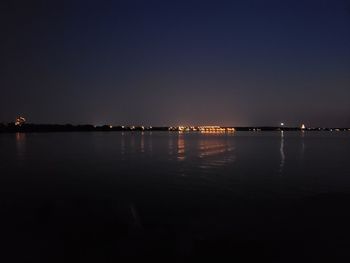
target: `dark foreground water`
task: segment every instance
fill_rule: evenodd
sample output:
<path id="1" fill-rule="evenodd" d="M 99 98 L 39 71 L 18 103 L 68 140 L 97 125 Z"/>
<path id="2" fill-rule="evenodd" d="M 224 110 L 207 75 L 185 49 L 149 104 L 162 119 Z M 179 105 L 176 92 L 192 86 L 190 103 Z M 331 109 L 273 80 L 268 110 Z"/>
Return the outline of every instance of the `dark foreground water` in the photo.
<path id="1" fill-rule="evenodd" d="M 237 132 L 231 135 L 218 135 L 184 134 L 162 132 L 152 133 L 102 133 L 0 134 L 0 238 L 2 242 L 0 257 L 0 262 L 125 262 L 137 259 L 167 262 L 192 262 L 207 259 L 217 262 L 245 262 L 267 260 L 271 262 L 319 262 L 322 258 L 334 262 L 347 262 L 350 257 L 350 132 L 305 133 L 297 132 Z"/>

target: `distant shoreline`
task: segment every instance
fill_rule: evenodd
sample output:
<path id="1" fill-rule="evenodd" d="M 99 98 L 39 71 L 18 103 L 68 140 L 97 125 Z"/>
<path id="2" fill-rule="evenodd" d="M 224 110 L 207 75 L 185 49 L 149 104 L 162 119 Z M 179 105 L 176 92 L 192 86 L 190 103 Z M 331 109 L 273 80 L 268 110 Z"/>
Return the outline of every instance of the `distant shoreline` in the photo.
<path id="1" fill-rule="evenodd" d="M 124 132 L 131 132 L 154 131 L 184 132 L 200 132 L 198 127 L 203 127 L 205 126 L 193 127 L 195 126 L 183 127 L 177 127 L 171 126 L 167 127 L 137 126 L 118 126 L 104 125 L 100 126 L 88 125 L 74 125 L 68 124 L 64 125 L 56 124 L 24 124 L 20 126 L 19 126 L 12 123 L 8 124 L 0 124 L 0 133 L 12 133 L 21 132 L 25 133 L 38 132 L 117 132 L 115 131 Z M 317 127 L 307 128 L 303 129 L 299 127 L 279 127 L 267 126 L 245 127 L 227 127 L 211 126 L 216 128 L 209 129 L 204 133 L 231 133 L 234 131 L 350 131 L 350 128 L 338 127 Z"/>

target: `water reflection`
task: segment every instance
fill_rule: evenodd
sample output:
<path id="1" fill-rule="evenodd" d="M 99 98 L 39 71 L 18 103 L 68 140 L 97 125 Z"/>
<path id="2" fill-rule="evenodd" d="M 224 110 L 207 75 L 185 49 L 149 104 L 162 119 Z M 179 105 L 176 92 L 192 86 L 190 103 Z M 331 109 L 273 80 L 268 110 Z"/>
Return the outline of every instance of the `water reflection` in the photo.
<path id="1" fill-rule="evenodd" d="M 148 150 L 151 155 L 153 152 L 153 141 L 152 141 L 153 139 L 152 132 L 149 132 L 148 141 Z"/>
<path id="2" fill-rule="evenodd" d="M 170 134 L 169 133 L 168 146 L 168 154 L 171 158 L 173 156 L 174 152 L 174 140 L 172 135 Z"/>
<path id="3" fill-rule="evenodd" d="M 215 169 L 226 166 L 235 161 L 236 157 L 235 153 L 234 140 L 232 140 L 228 137 L 224 136 L 216 136 L 203 134 L 196 136 L 187 134 L 179 133 L 177 137 L 177 152 L 176 156 L 178 161 L 180 161 L 180 165 L 179 170 L 182 175 L 191 174 L 205 174 L 212 173 L 214 168 Z M 172 145 L 170 137 L 169 140 L 169 154 L 171 154 Z M 199 169 L 201 173 L 197 173 L 196 169 Z"/>
<path id="4" fill-rule="evenodd" d="M 177 159 L 181 161 L 185 160 L 185 143 L 184 134 L 180 133 L 178 134 L 177 147 Z"/>
<path id="5" fill-rule="evenodd" d="M 209 138 L 205 135 L 206 136 L 202 137 L 198 144 L 198 158 L 200 159 L 200 163 L 199 167 L 202 169 L 207 169 L 224 166 L 230 163 L 234 162 L 236 157 L 234 153 L 233 154 L 234 148 L 232 144 L 225 138 L 221 137 L 213 139 L 214 138 Z"/>
<path id="6" fill-rule="evenodd" d="M 284 143 L 284 131 L 281 131 L 281 134 L 280 139 L 281 137 L 280 144 L 280 156 L 281 154 L 280 168 L 279 173 L 281 174 L 283 173 L 283 169 L 285 164 L 285 160 Z"/>
<path id="7" fill-rule="evenodd" d="M 16 133 L 15 137 L 16 139 L 16 146 L 18 159 L 22 160 L 25 159 L 26 151 L 26 134 L 24 133 Z"/>
<path id="8" fill-rule="evenodd" d="M 138 149 L 134 146 L 136 146 L 135 137 L 137 137 L 132 134 L 132 136 L 130 138 L 130 147 L 133 152 L 137 151 Z"/>
<path id="9" fill-rule="evenodd" d="M 141 146 L 140 144 L 141 152 L 144 153 L 145 152 L 144 141 L 144 133 L 142 130 L 141 135 Z"/>
<path id="10" fill-rule="evenodd" d="M 121 155 L 124 155 L 125 153 L 125 135 L 123 131 L 121 134 Z"/>
<path id="11" fill-rule="evenodd" d="M 216 143 L 214 140 L 214 142 L 206 140 L 201 140 L 199 144 L 199 153 L 198 157 L 201 158 L 210 157 L 208 156 L 217 155 L 223 153 L 227 151 L 227 145 L 224 143 L 216 141 Z"/>
<path id="12" fill-rule="evenodd" d="M 301 132 L 301 143 L 302 141 L 301 150 L 301 159 L 304 159 L 305 147 L 305 139 L 304 141 L 305 137 L 305 132 L 303 129 Z"/>

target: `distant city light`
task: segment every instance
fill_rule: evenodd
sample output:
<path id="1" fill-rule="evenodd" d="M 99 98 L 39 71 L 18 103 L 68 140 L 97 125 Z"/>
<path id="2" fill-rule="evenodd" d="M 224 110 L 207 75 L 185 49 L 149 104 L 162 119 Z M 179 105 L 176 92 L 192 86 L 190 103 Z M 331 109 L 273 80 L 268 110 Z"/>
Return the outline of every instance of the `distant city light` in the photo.
<path id="1" fill-rule="evenodd" d="M 303 130 L 307 128 L 306 127 L 303 123 L 301 126 L 302 131 Z"/>
<path id="2" fill-rule="evenodd" d="M 170 127 L 169 130 L 177 130 L 180 132 L 189 132 L 198 131 L 201 133 L 231 133 L 235 131 L 235 129 L 233 128 L 225 128 L 218 126 L 200 126 L 196 127 L 192 126 L 179 126 L 177 127 Z"/>
<path id="3" fill-rule="evenodd" d="M 282 122 L 279 124 L 282 126 L 284 126 L 284 123 Z"/>
<path id="4" fill-rule="evenodd" d="M 18 126 L 22 126 L 24 123 L 25 125 L 26 119 L 23 117 L 20 116 L 16 118 L 15 125 Z"/>

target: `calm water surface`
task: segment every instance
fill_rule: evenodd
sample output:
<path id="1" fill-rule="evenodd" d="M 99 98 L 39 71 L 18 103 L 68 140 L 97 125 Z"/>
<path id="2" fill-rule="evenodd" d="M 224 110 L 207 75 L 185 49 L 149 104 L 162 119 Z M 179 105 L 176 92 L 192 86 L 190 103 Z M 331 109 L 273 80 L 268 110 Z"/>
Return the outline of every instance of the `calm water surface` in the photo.
<path id="1" fill-rule="evenodd" d="M 264 258 L 275 262 L 315 261 L 327 257 L 333 261 L 342 260 L 347 257 L 350 218 L 348 210 L 350 202 L 350 132 L 237 132 L 233 134 L 184 134 L 163 132 L 127 133 L 102 133 L 0 134 L 0 179 L 2 238 L 8 245 L 3 248 L 14 262 L 88 262 L 115 262 L 119 259 L 139 257 L 165 260 L 169 262 L 191 261 L 201 258 L 211 258 L 230 257 L 240 262 Z"/>

